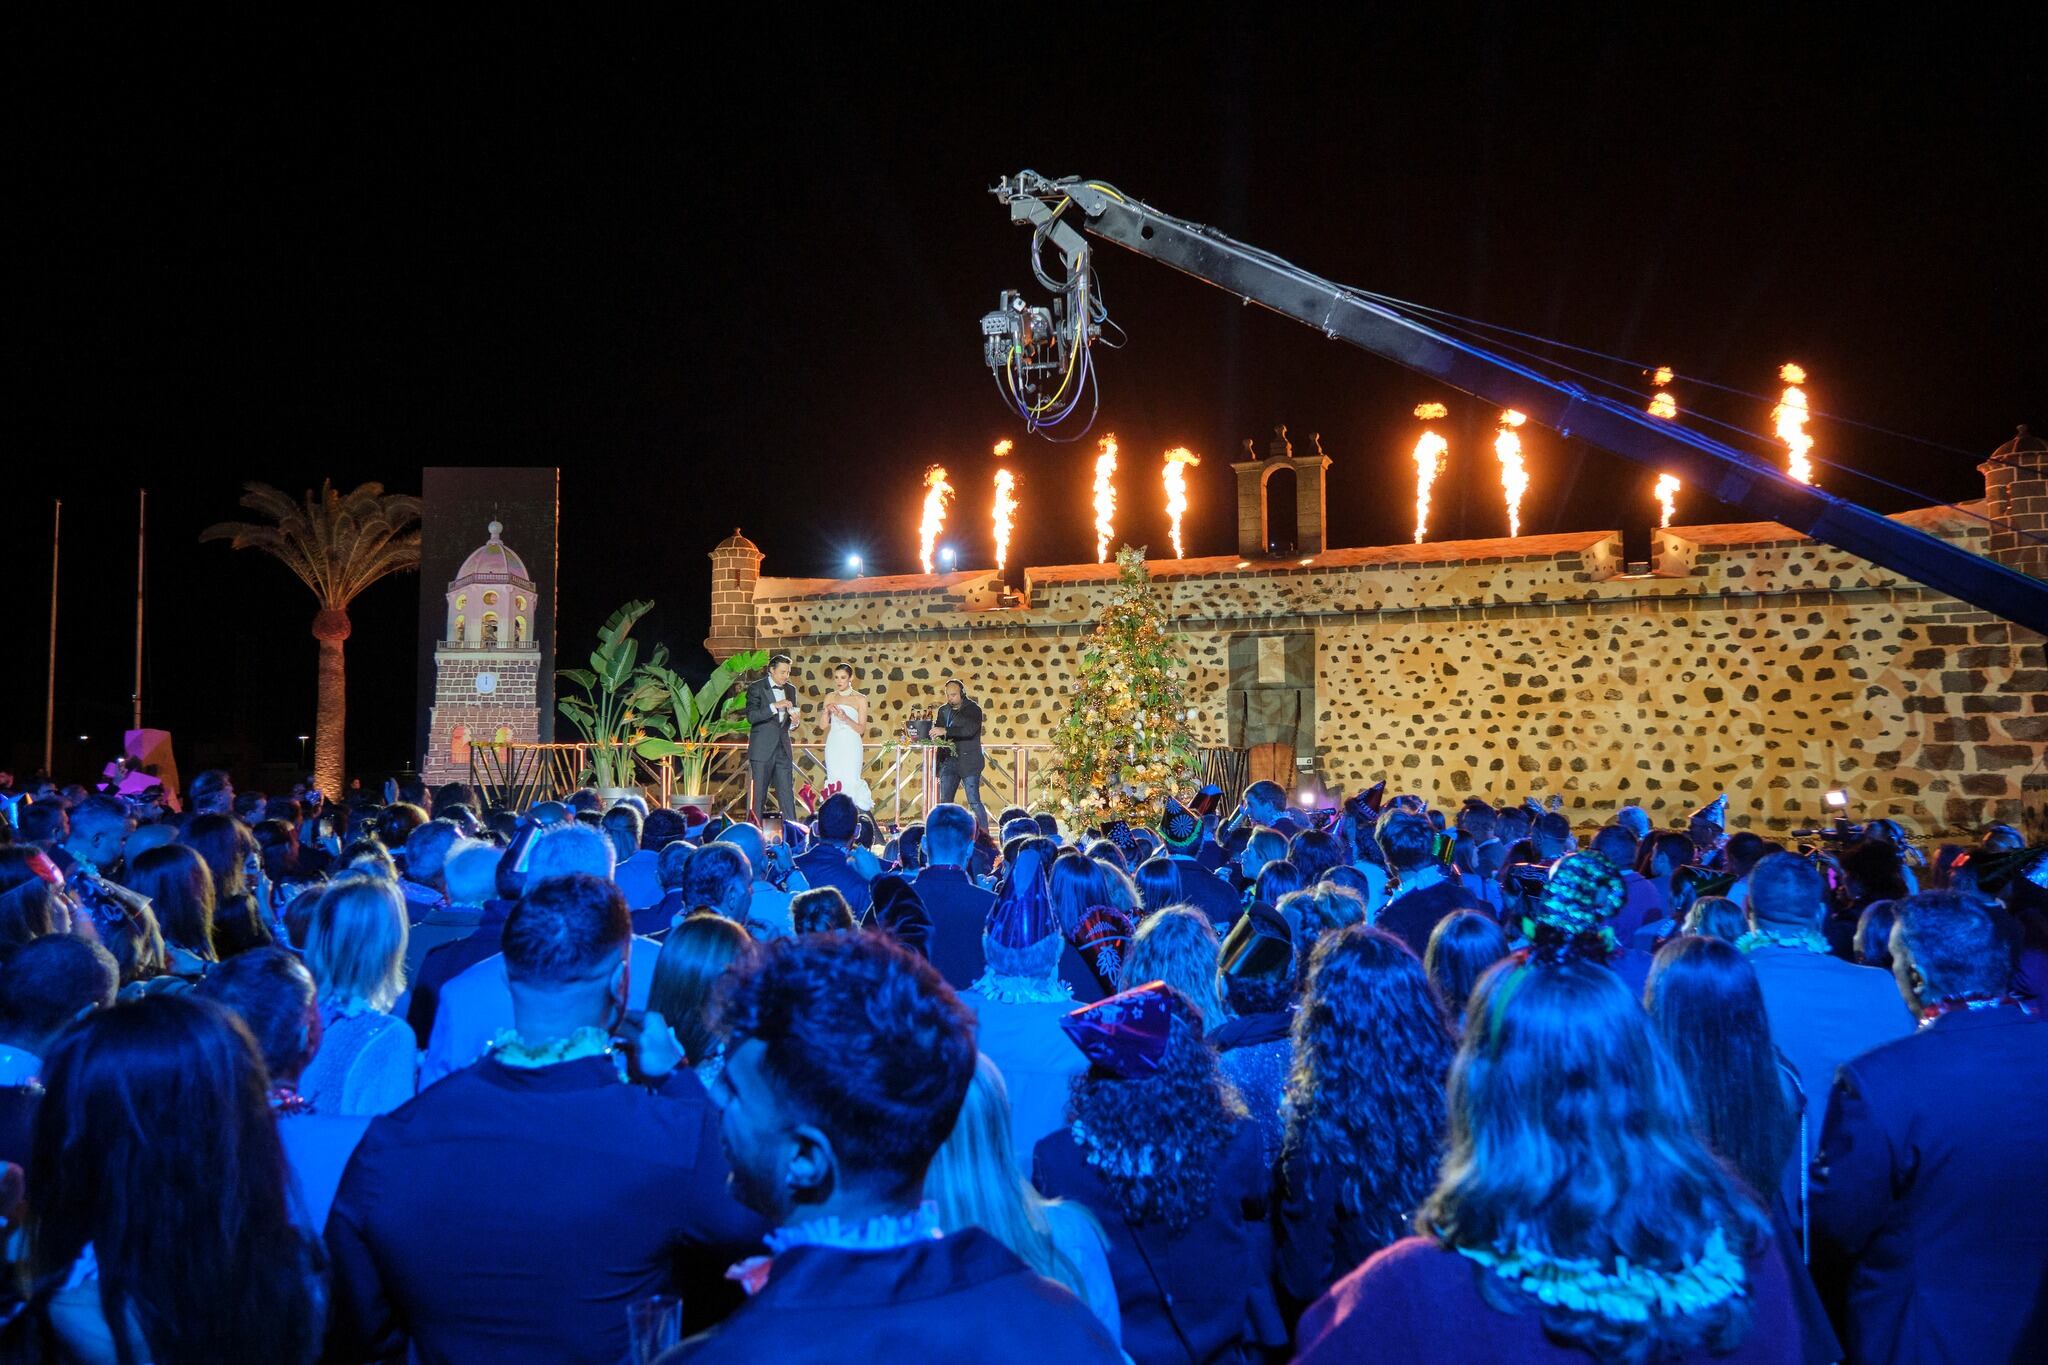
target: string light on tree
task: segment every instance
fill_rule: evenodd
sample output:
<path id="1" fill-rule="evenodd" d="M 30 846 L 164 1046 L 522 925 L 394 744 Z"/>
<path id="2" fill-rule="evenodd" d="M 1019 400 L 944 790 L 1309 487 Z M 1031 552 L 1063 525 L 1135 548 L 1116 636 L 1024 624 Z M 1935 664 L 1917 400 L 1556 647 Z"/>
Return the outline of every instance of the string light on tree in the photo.
<path id="1" fill-rule="evenodd" d="M 1182 536 L 1182 518 L 1188 507 L 1185 476 L 1186 467 L 1200 463 L 1200 457 L 1186 447 L 1176 447 L 1165 452 L 1162 474 L 1165 491 L 1167 513 L 1170 525 L 1170 537 L 1176 558 L 1184 558 L 1184 548 Z"/>
<path id="2" fill-rule="evenodd" d="M 1113 478 L 1117 465 L 1118 447 L 1113 433 L 1101 437 L 1094 469 L 1094 502 L 1098 563 L 1107 562 L 1109 555 L 1109 545 L 1114 532 L 1113 526 L 1116 502 Z"/>
<path id="3" fill-rule="evenodd" d="M 1417 478 L 1415 502 L 1416 517 L 1414 543 L 1421 544 L 1425 540 L 1433 484 L 1442 473 L 1447 462 L 1447 441 L 1433 429 L 1425 428 L 1418 440 L 1413 452 Z M 1413 414 L 1426 422 L 1447 417 L 1447 406 L 1439 402 L 1418 404 Z"/>
<path id="4" fill-rule="evenodd" d="M 926 491 L 923 503 L 920 531 L 920 562 L 924 573 L 928 575 L 933 572 L 933 552 L 944 521 L 946 509 L 954 490 L 948 481 L 945 469 L 935 464 L 928 468 L 924 479 Z"/>
<path id="5" fill-rule="evenodd" d="M 997 574 L 1001 575 L 1005 568 L 1016 506 L 1014 490 L 1016 480 L 1010 468 L 999 465 L 994 474 L 993 533 Z M 1006 438 L 997 443 L 992 454 L 999 459 L 1008 455 L 1013 447 L 1013 442 Z"/>
<path id="6" fill-rule="evenodd" d="M 1808 401 L 1802 386 L 1807 380 L 1806 372 L 1797 363 L 1788 363 L 1781 367 L 1779 375 L 1786 385 L 1781 401 L 1773 410 L 1773 420 L 1777 435 L 1788 445 L 1788 476 L 1804 484 L 1813 485 L 1813 471 L 1809 456 L 1815 440 L 1805 430 L 1810 415 Z"/>
<path id="7" fill-rule="evenodd" d="M 1669 528 L 1675 511 L 1675 498 L 1682 485 L 1677 477 L 1668 473 L 1663 473 L 1658 476 L 1653 491 L 1660 504 L 1661 510 L 1660 528 Z"/>
<path id="8" fill-rule="evenodd" d="M 1511 408 L 1502 412 L 1495 443 L 1495 451 L 1501 467 L 1501 480 L 1508 518 L 1510 538 L 1519 536 L 1521 502 L 1530 482 L 1517 429 L 1527 421 L 1525 414 Z"/>

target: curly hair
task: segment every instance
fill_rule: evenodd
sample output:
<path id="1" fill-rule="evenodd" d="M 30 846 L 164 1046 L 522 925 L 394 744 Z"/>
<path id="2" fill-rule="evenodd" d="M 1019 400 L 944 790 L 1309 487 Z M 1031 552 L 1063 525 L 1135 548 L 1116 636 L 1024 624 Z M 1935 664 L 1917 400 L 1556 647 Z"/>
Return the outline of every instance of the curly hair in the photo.
<path id="1" fill-rule="evenodd" d="M 1315 950 L 1302 1004 L 1293 1024 L 1294 1062 L 1287 1083 L 1288 1110 L 1282 1163 L 1301 1163 L 1306 1172 L 1334 1174 L 1339 1208 L 1364 1220 L 1376 1245 L 1388 1245 L 1405 1234 L 1407 1222 L 1434 1185 L 1446 1121 L 1446 1082 L 1455 1047 L 1436 990 L 1414 954 L 1401 939 L 1368 925 L 1354 925 L 1327 937 Z"/>
<path id="2" fill-rule="evenodd" d="M 1127 986 L 1137 986 L 1157 979 L 1178 990 L 1199 1012 L 1205 1029 L 1214 1029 L 1229 1018 L 1218 983 L 1219 940 L 1206 915 L 1191 907 L 1178 904 L 1148 916 L 1135 934 L 1122 978 Z"/>
<path id="3" fill-rule="evenodd" d="M 1108 1189 L 1120 1213 L 1134 1225 L 1163 1224 L 1177 1234 L 1206 1214 L 1213 1196 L 1218 1166 L 1246 1109 L 1199 1030 L 1177 1016 L 1173 1021 L 1167 1049 L 1157 1073 L 1138 1079 L 1117 1079 L 1091 1069 L 1073 1080 L 1067 1113 L 1085 1157 Z"/>
<path id="4" fill-rule="evenodd" d="M 829 1134 L 836 1157 L 848 1172 L 897 1182 L 921 1177 L 954 1125 L 976 1068 L 975 1018 L 928 963 L 883 934 L 831 933 L 773 940 L 741 965 L 723 997 L 720 1024 L 733 1048 L 750 1039 L 764 1045 L 763 1065 L 785 1104 Z"/>

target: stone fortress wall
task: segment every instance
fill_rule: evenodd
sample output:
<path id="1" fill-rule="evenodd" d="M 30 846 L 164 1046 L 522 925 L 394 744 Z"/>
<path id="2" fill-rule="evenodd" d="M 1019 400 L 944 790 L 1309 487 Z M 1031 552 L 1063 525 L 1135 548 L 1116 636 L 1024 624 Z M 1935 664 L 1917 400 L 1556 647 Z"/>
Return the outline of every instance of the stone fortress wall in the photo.
<path id="1" fill-rule="evenodd" d="M 1330 790 L 1355 790 L 1380 778 L 1449 807 L 1466 795 L 1562 797 L 1575 821 L 1597 822 L 1623 802 L 1638 802 L 1663 826 L 1725 789 L 1733 827 L 1779 833 L 1827 820 L 1823 791 L 1846 788 L 1855 818 L 1893 816 L 1923 837 L 2003 820 L 2048 837 L 2048 662 L 2041 637 L 1773 523 L 1675 527 L 1654 533 L 1649 564 L 1630 573 L 1618 531 L 1329 551 L 1307 544 L 1286 560 L 1248 555 L 1150 562 L 1155 587 L 1185 638 L 1200 743 L 1237 746 L 1288 738 L 1311 776 Z M 823 688 L 833 662 L 852 661 L 871 700 L 875 737 L 899 731 L 911 708 L 935 706 L 945 677 L 969 679 L 993 742 L 1045 742 L 1063 713 L 1081 646 L 1117 581 L 1114 564 L 1023 568 L 1009 601 L 993 571 L 841 580 L 759 577 L 760 551 L 737 533 L 714 551 L 714 655 L 757 644 L 791 653 L 802 684 Z M 1991 496 L 1965 510 L 2048 531 L 2048 444 L 2034 452 L 2022 438 L 1985 465 Z M 1899 520 L 2040 574 L 2041 546 L 1944 507 L 1902 514 Z M 1263 498 L 1263 481 L 1240 469 L 1241 498 Z M 1263 507 L 1240 516 L 1246 539 L 1263 532 Z"/>

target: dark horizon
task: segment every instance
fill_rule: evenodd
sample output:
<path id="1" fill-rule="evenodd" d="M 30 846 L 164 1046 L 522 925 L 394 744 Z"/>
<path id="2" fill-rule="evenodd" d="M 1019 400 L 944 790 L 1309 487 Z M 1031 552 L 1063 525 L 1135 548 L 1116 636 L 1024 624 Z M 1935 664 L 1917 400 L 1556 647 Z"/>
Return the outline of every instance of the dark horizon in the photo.
<path id="1" fill-rule="evenodd" d="M 28 229 L 17 292 L 13 630 L 0 761 L 25 777 L 40 758 L 51 498 L 65 501 L 57 721 L 59 771 L 96 771 L 128 723 L 137 486 L 151 491 L 145 720 L 177 735 L 180 765 L 291 763 L 313 714 L 312 598 L 274 560 L 195 540 L 253 478 L 296 494 L 326 478 L 416 492 L 425 465 L 558 465 L 562 472 L 560 645 L 576 661 L 620 601 L 656 599 L 638 633 L 702 667 L 711 546 L 741 525 L 778 576 L 832 575 L 857 550 L 875 572 L 913 572 L 920 474 L 933 461 L 953 472 L 962 566 L 988 564 L 989 446 L 1014 437 L 1023 504 L 1013 565 L 1092 559 L 1087 467 L 1094 448 L 1027 441 L 991 392 L 976 325 L 1005 287 L 1043 298 L 990 183 L 1021 168 L 1092 176 L 1345 282 L 1677 370 L 1680 407 L 1767 430 L 1769 406 L 1716 394 L 1686 377 L 1767 393 L 1782 361 L 1804 364 L 1814 405 L 1933 445 L 1819 420 L 1817 454 L 1945 501 L 1981 495 L 1976 465 L 2022 421 L 2045 427 L 2040 84 L 2023 31 L 1917 24 L 1627 20 L 1575 32 L 1497 5 L 1456 19 L 1373 17 L 1341 32 L 1242 17 L 1215 28 L 1098 30 L 1072 55 L 959 20 L 944 52 L 895 46 L 882 58 L 821 32 L 775 47 L 695 50 L 648 32 L 585 65 L 415 45 L 361 56 L 297 35 L 29 41 L 18 149 Z M 1415 402 L 1450 403 L 1451 468 L 1439 485 L 1431 539 L 1504 536 L 1488 409 L 1130 254 L 1105 249 L 1097 268 L 1128 349 L 1101 353 L 1102 417 L 1125 451 L 1118 536 L 1163 552 L 1158 453 L 1193 446 L 1189 555 L 1234 549 L 1229 460 L 1284 420 L 1301 446 L 1317 431 L 1331 457 L 1331 544 L 1395 544 L 1409 539 Z M 416 580 L 397 577 L 357 601 L 349 650 L 352 771 L 373 776 L 411 760 Z M 1530 429 L 1525 534 L 1654 525 L 1648 474 L 1612 456 Z M 1888 512 L 1923 500 L 1822 469 L 1822 485 Z M 1748 519 L 1689 496 L 1679 522 Z"/>

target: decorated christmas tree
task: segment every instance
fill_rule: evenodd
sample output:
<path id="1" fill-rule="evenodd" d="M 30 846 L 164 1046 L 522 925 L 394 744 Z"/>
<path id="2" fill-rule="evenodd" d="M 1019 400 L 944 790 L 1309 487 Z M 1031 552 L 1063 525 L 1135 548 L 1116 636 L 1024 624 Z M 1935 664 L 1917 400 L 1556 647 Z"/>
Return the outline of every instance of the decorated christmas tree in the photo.
<path id="1" fill-rule="evenodd" d="M 1083 652 L 1069 712 L 1054 732 L 1055 790 L 1061 798 L 1063 820 L 1077 829 L 1119 819 L 1147 823 L 1155 819 L 1165 794 L 1187 795 L 1198 779 L 1200 763 L 1189 725 L 1195 715 L 1187 698 L 1181 646 L 1152 591 L 1142 552 L 1126 546 L 1116 556 L 1121 579 L 1114 600 L 1105 608 Z"/>

